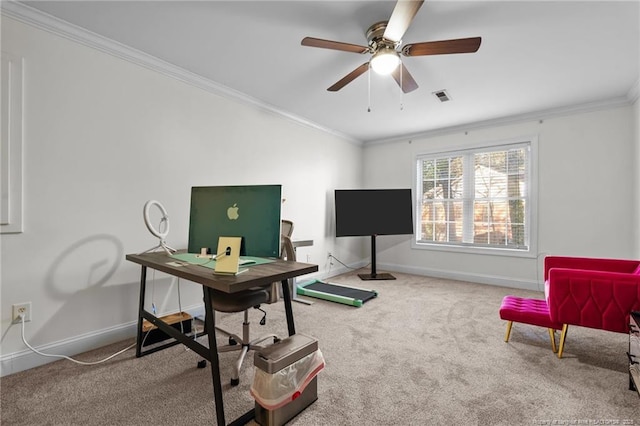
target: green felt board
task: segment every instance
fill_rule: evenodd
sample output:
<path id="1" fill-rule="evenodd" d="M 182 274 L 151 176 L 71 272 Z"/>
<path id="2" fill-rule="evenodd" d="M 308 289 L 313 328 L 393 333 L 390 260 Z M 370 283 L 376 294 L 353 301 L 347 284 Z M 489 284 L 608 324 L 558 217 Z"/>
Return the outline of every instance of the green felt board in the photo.
<path id="1" fill-rule="evenodd" d="M 191 253 L 180 253 L 171 255 L 174 259 L 178 260 L 192 264 L 200 265 L 209 268 L 214 269 L 216 264 L 215 260 L 197 257 L 197 254 Z M 274 261 L 273 259 L 265 258 L 261 257 L 245 256 L 241 256 L 241 260 L 251 260 L 255 262 L 252 263 L 240 265 L 241 268 L 244 268 L 262 264 L 270 263 Z"/>

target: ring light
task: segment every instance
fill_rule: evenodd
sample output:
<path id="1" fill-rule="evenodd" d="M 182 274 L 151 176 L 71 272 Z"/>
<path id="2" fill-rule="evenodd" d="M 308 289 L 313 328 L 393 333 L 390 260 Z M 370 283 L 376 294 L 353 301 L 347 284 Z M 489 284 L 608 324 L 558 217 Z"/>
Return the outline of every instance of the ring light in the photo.
<path id="1" fill-rule="evenodd" d="M 144 218 L 145 224 L 149 231 L 155 236 L 159 238 L 164 239 L 168 235 L 169 229 L 169 218 L 165 209 L 158 201 L 154 200 L 150 200 L 145 203 L 144 208 Z M 162 214 L 162 218 L 160 222 L 160 226 L 164 221 L 166 224 L 166 230 L 162 233 L 156 230 L 153 226 L 150 221 L 150 217 L 149 213 L 150 209 L 153 205 L 157 206 Z"/>
<path id="2" fill-rule="evenodd" d="M 149 200 L 144 204 L 143 215 L 145 224 L 150 233 L 159 239 L 159 244 L 151 249 L 144 252 L 146 253 L 160 248 L 164 249 L 167 254 L 171 254 L 176 251 L 176 250 L 166 245 L 165 239 L 169 231 L 169 217 L 164 207 L 157 200 Z M 159 228 L 162 228 L 162 223 L 165 223 L 165 228 L 163 232 L 155 229 L 151 222 L 149 213 L 152 206 L 155 206 L 159 209 L 162 215 Z"/>

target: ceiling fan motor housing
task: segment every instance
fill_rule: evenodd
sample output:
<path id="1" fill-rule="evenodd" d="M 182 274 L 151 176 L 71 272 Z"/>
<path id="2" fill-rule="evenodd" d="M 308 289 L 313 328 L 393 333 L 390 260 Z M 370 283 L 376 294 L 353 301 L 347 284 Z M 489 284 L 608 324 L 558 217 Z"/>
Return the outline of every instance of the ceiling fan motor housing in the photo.
<path id="1" fill-rule="evenodd" d="M 385 31 L 387 27 L 388 21 L 380 21 L 370 26 L 367 30 L 366 35 L 370 49 L 370 53 L 376 53 L 380 49 L 391 49 L 396 50 L 399 45 L 400 45 L 401 41 L 397 42 L 394 42 L 383 37 Z"/>

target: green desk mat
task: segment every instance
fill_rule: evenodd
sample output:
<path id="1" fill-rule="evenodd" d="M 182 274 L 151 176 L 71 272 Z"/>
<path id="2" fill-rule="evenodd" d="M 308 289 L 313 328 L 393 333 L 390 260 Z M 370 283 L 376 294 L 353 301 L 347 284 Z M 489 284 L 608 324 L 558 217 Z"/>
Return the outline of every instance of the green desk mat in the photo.
<path id="1" fill-rule="evenodd" d="M 199 265 L 209 268 L 214 269 L 216 264 L 216 260 L 196 257 L 199 255 L 192 253 L 180 253 L 171 255 L 175 259 L 192 264 Z M 267 258 L 248 256 L 241 256 L 241 260 L 250 260 L 254 262 L 251 263 L 240 265 L 243 268 L 249 267 L 257 265 L 271 263 L 275 260 Z"/>

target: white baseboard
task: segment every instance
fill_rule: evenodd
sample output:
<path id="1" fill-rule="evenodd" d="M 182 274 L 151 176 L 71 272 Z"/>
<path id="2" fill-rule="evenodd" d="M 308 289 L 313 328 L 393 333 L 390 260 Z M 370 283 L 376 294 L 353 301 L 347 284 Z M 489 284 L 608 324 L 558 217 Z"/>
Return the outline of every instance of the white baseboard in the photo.
<path id="1" fill-rule="evenodd" d="M 52 343 L 36 347 L 38 351 L 49 354 L 65 355 L 70 357 L 111 344 L 125 340 L 135 338 L 137 321 L 130 322 Z M 45 357 L 35 353 L 28 349 L 0 356 L 0 377 L 2 377 L 60 360 L 62 358 Z M 204 308 L 201 304 L 193 307 L 183 309 L 193 317 L 204 317 Z"/>
<path id="2" fill-rule="evenodd" d="M 377 269 L 393 272 L 399 272 L 417 275 L 477 283 L 535 291 L 543 291 L 543 286 L 532 280 L 514 279 L 516 278 L 491 275 L 485 275 L 438 269 L 413 266 L 402 265 L 383 263 L 377 263 Z"/>
<path id="3" fill-rule="evenodd" d="M 416 275 L 447 279 L 462 281 L 520 289 L 535 291 L 543 291 L 543 285 L 531 280 L 516 279 L 516 278 L 492 275 L 483 275 L 479 274 L 437 269 L 387 263 L 377 263 L 376 269 L 388 272 L 398 272 Z M 339 267 L 310 274 L 298 279 L 298 283 L 307 282 L 315 279 L 322 280 L 343 274 L 353 270 L 363 268 L 369 264 L 365 261 L 361 261 L 348 265 L 348 267 L 341 265 Z"/>
<path id="4" fill-rule="evenodd" d="M 329 270 L 324 270 L 316 278 L 321 280 L 343 274 L 365 267 L 368 263 L 365 260 L 349 264 L 347 266 L 340 264 L 336 267 L 333 267 Z M 305 276 L 304 278 L 306 281 L 309 276 Z"/>

